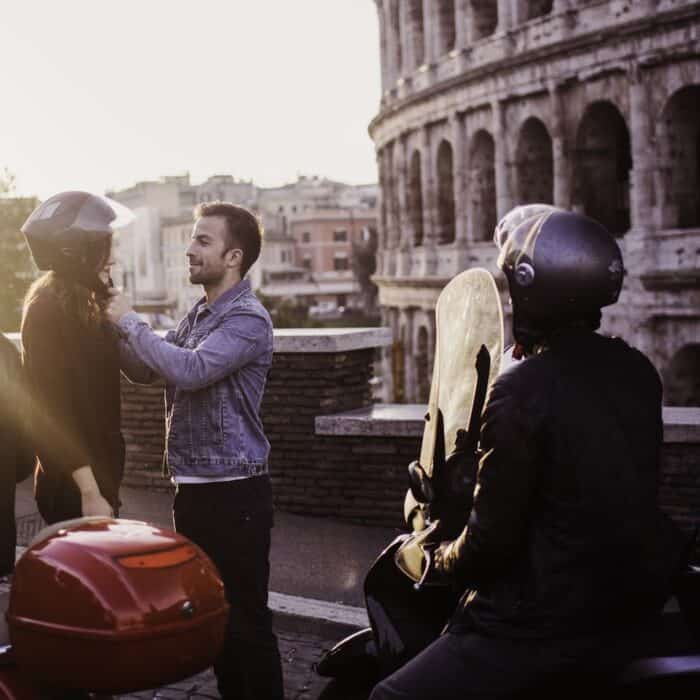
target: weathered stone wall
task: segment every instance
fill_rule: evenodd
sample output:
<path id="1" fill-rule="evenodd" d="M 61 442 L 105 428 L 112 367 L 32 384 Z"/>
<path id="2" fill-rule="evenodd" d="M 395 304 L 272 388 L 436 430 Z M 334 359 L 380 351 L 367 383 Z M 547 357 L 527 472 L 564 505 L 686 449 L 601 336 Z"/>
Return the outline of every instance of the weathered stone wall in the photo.
<path id="1" fill-rule="evenodd" d="M 434 338 L 433 308 L 441 288 L 458 272 L 477 265 L 497 274 L 492 236 L 495 221 L 516 204 L 539 201 L 588 214 L 604 223 L 619 238 L 627 272 L 620 302 L 604 312 L 604 331 L 623 337 L 647 354 L 662 373 L 668 405 L 699 405 L 700 386 L 684 380 L 685 367 L 700 375 L 700 260 L 700 206 L 698 202 L 698 121 L 700 117 L 700 3 L 696 0 L 523 0 L 474 3 L 463 0 L 424 1 L 422 12 L 408 12 L 409 2 L 378 0 L 383 89 L 379 111 L 369 127 L 377 152 L 381 205 L 377 282 L 384 324 L 392 328 L 396 345 L 383 370 L 387 401 L 427 401 L 427 385 L 415 380 L 431 363 L 417 344 L 422 332 Z"/>

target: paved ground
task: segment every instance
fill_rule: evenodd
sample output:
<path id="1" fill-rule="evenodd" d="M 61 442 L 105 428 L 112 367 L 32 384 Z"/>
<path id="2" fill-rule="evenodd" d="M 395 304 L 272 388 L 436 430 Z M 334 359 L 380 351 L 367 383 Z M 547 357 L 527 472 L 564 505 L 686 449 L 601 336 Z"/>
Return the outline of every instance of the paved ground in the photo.
<path id="1" fill-rule="evenodd" d="M 364 576 L 371 562 L 398 532 L 392 529 L 361 526 L 318 518 L 276 512 L 271 555 L 271 590 L 270 601 L 280 645 L 285 683 L 285 700 L 316 700 L 328 682 L 315 674 L 314 665 L 329 648 L 348 633 L 366 624 L 362 590 Z M 125 488 L 122 492 L 122 517 L 139 519 L 170 527 L 172 496 L 167 492 Z M 213 673 L 209 670 L 194 677 L 166 687 L 120 696 L 125 699 L 158 698 L 165 700 L 181 700 L 185 698 L 219 698 Z M 36 510 L 29 480 L 18 486 L 16 505 L 19 544 L 25 544 L 43 525 Z"/>

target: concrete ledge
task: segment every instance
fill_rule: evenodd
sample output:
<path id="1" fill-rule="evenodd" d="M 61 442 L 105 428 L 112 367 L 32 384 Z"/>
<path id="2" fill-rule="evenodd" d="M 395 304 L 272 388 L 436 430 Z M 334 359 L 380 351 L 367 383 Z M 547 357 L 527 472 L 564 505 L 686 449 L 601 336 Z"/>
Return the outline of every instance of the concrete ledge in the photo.
<path id="1" fill-rule="evenodd" d="M 315 431 L 317 435 L 338 436 L 422 437 L 424 424 L 424 416 L 427 410 L 427 404 L 375 404 L 371 406 L 342 413 L 319 416 L 315 418 Z M 700 407 L 663 407 L 664 443 L 700 443 Z"/>
<path id="2" fill-rule="evenodd" d="M 700 407 L 664 407 L 663 411 L 664 433 L 664 443 L 700 443 Z"/>
<path id="3" fill-rule="evenodd" d="M 427 408 L 426 404 L 376 404 L 346 412 L 315 417 L 315 431 L 316 435 L 341 436 L 415 437 L 422 437 L 424 426 L 424 418 Z"/>
<path id="4" fill-rule="evenodd" d="M 303 354 L 308 353 L 334 353 L 368 349 L 390 346 L 392 342 L 392 333 L 389 327 L 361 327 L 357 328 L 308 328 L 274 329 L 274 352 Z M 20 343 L 20 333 L 4 333 L 19 349 Z M 157 335 L 164 336 L 166 331 L 156 331 Z"/>
<path id="5" fill-rule="evenodd" d="M 366 328 L 331 328 L 309 329 L 275 329 L 274 334 L 274 353 L 295 353 L 299 354 L 316 353 L 334 353 L 385 347 L 392 344 L 392 333 L 388 327 L 370 327 Z"/>

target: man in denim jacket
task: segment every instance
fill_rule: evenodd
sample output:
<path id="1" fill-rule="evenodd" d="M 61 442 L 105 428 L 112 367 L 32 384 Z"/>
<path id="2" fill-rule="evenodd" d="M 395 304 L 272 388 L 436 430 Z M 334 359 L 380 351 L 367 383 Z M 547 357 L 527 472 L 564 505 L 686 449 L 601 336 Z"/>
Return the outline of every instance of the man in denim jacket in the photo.
<path id="1" fill-rule="evenodd" d="M 162 339 L 130 308 L 124 297 L 115 292 L 109 307 L 110 317 L 125 334 L 126 354 L 132 354 L 130 378 L 143 383 L 161 375 L 166 381 L 166 416 L 167 464 L 177 488 L 174 504 L 175 528 L 200 546 L 213 559 L 222 576 L 231 610 L 227 639 L 215 669 L 222 698 L 283 699 L 281 662 L 267 604 L 272 501 L 268 467 L 269 445 L 258 413 L 273 352 L 273 336 L 270 316 L 252 292 L 245 275 L 260 253 L 262 232 L 258 220 L 248 210 L 232 204 L 215 202 L 199 205 L 187 255 L 190 282 L 203 285 L 205 294 L 176 328 Z"/>

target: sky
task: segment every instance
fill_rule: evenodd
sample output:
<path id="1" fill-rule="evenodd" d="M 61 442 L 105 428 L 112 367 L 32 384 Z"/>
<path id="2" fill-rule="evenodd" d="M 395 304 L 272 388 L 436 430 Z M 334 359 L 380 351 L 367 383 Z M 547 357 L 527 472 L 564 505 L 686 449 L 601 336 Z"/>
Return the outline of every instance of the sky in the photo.
<path id="1" fill-rule="evenodd" d="M 316 174 L 355 184 L 377 181 L 374 149 L 366 128 L 379 107 L 380 77 L 377 12 L 373 0 L 43 0 L 0 0 L 0 166 L 15 174 L 17 194 L 44 197 L 65 189 L 84 189 L 96 192 L 127 187 L 138 181 L 189 172 L 194 183 L 220 172 L 270 187 L 295 180 L 298 174 Z"/>

